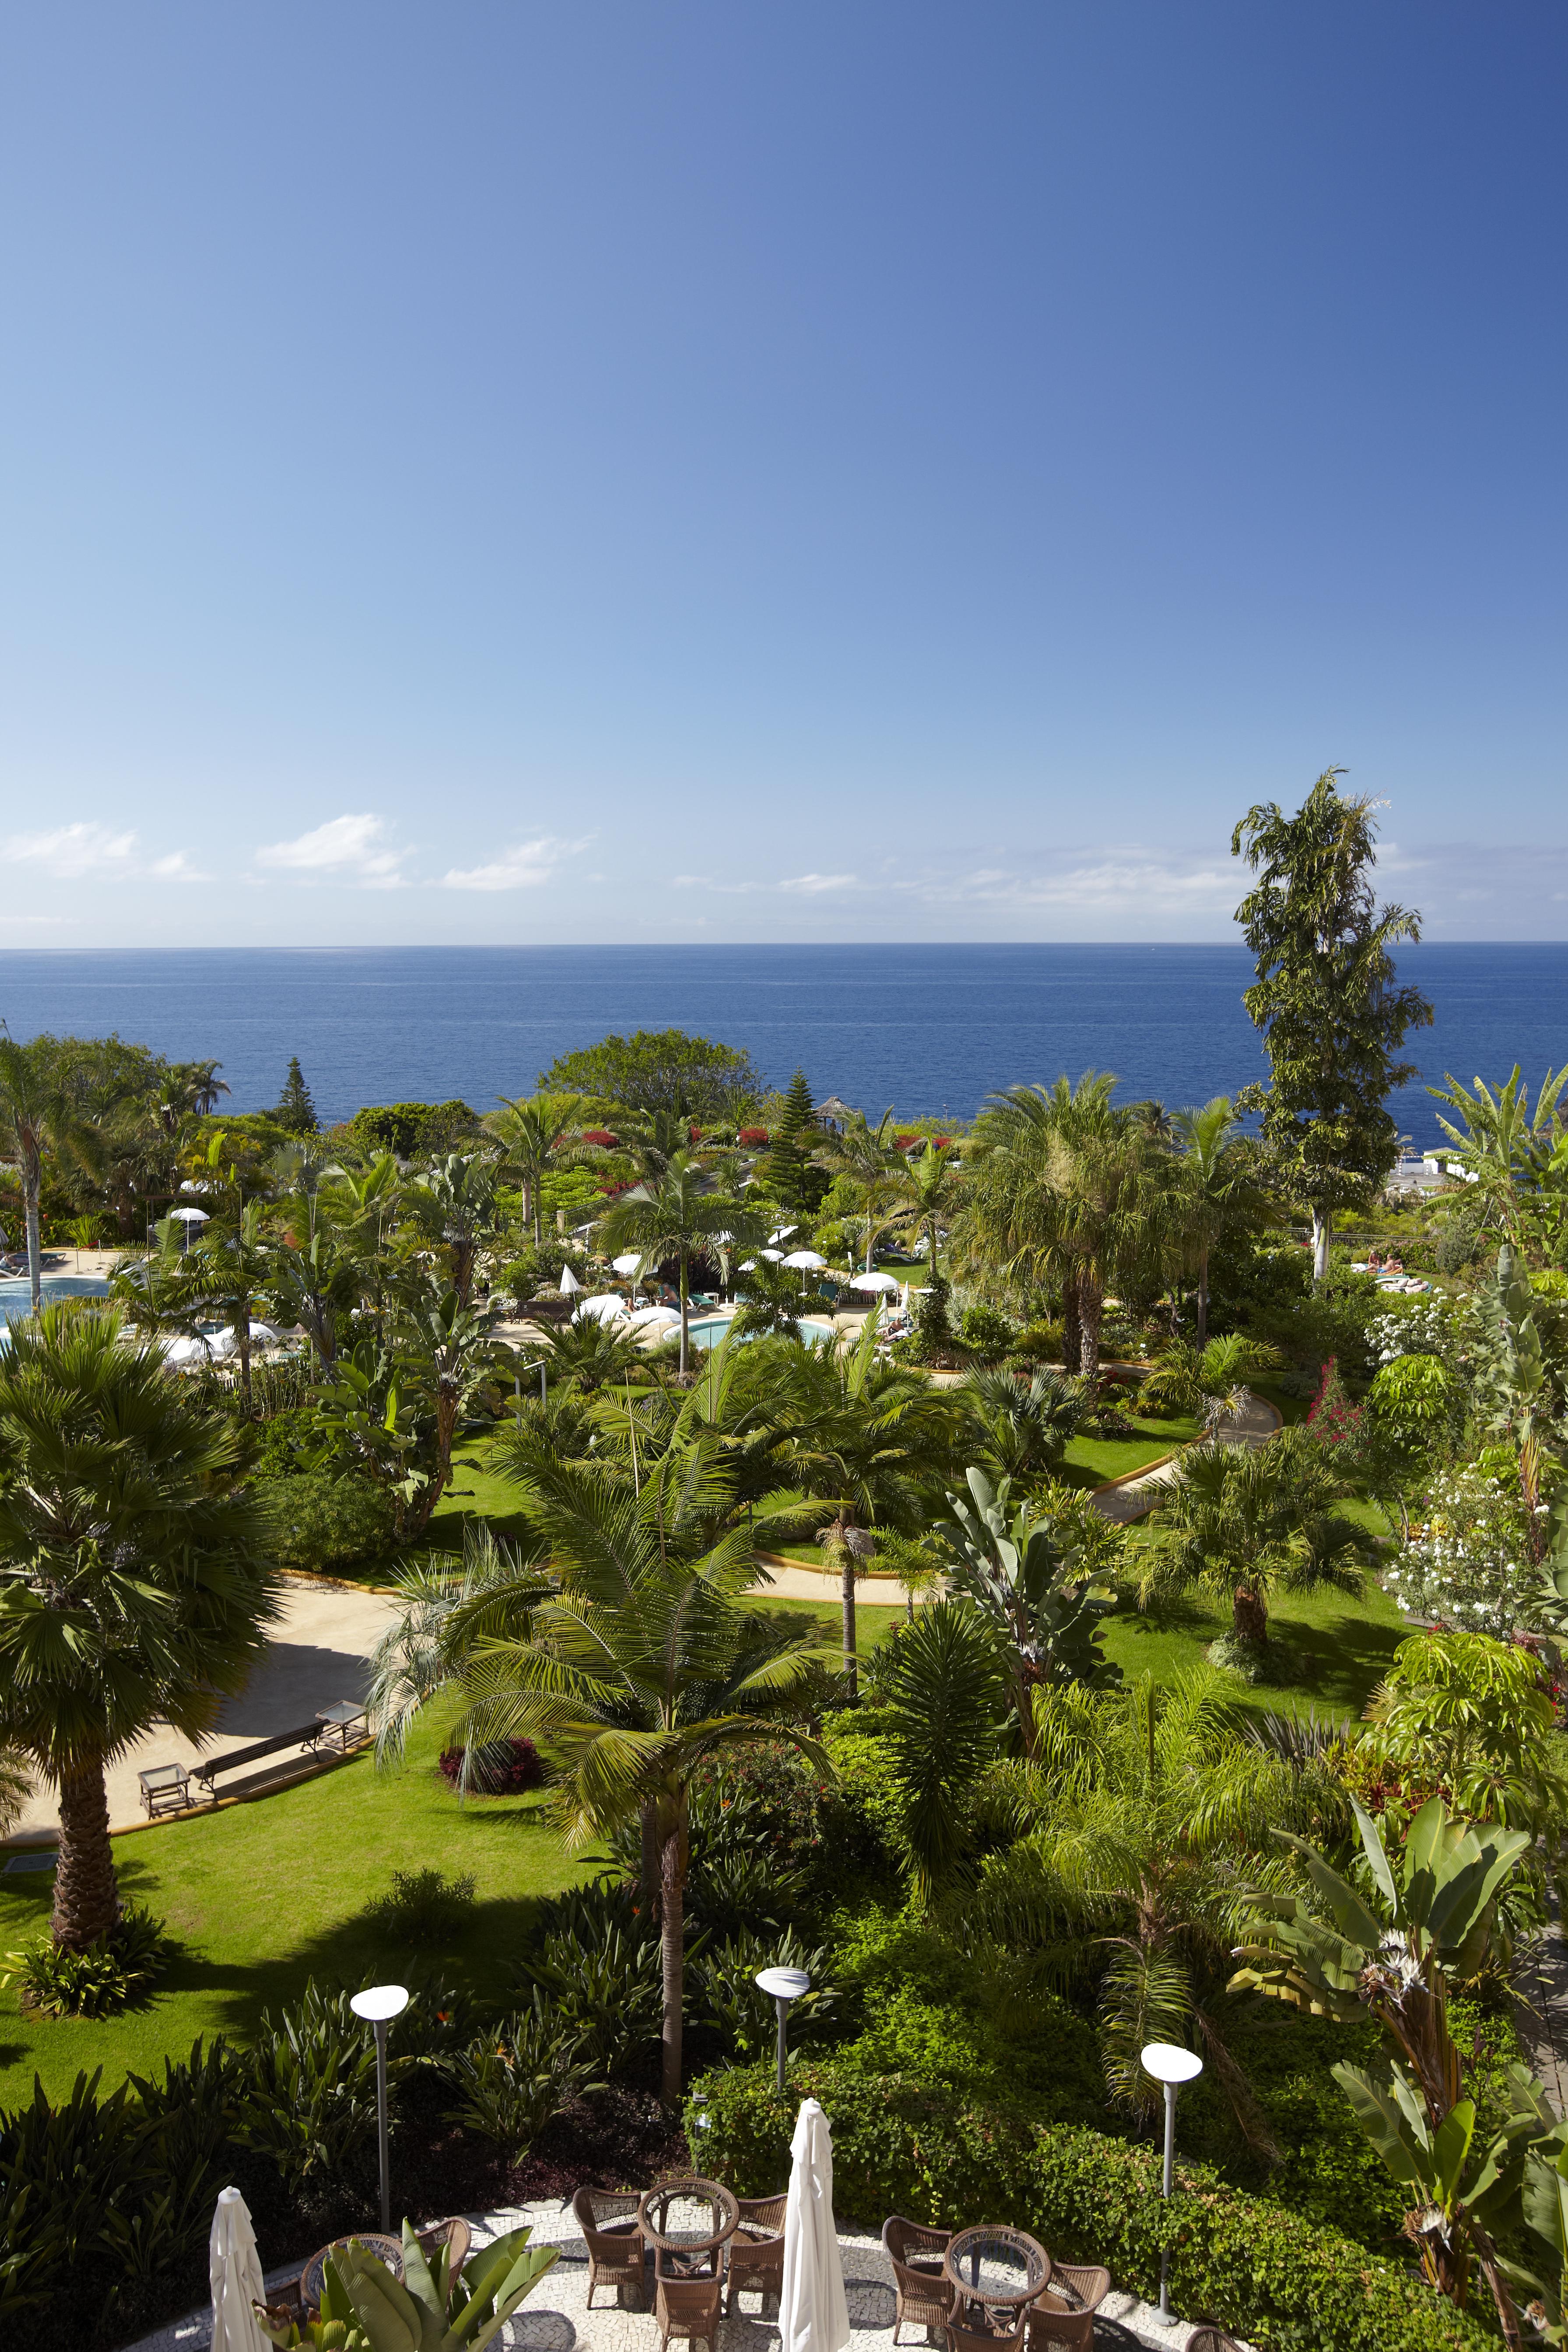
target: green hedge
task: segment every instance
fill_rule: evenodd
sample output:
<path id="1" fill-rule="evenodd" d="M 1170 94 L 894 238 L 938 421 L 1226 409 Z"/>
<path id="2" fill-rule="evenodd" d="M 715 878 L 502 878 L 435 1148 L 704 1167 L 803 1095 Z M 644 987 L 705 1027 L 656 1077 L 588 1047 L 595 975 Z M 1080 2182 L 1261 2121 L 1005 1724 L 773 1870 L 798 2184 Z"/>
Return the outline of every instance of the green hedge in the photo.
<path id="1" fill-rule="evenodd" d="M 952 2229 L 992 2220 L 1026 2228 L 1063 2259 L 1104 2262 L 1118 2286 L 1151 2298 L 1157 2293 L 1162 2248 L 1172 2248 L 1171 2301 L 1185 2319 L 1208 2318 L 1272 2352 L 1475 2352 L 1497 2340 L 1474 2318 L 1459 2314 L 1398 2264 L 1372 2255 L 1343 2235 L 1230 2187 L 1205 2167 L 1182 2167 L 1170 2205 L 1161 2200 L 1159 2151 L 1073 2126 L 1037 2128 L 895 2073 L 878 2072 L 846 2056 L 794 2062 L 789 2099 L 779 2100 L 767 2065 L 713 2074 L 696 2085 L 686 2116 L 695 2161 L 746 2196 L 776 2192 L 788 2179 L 788 2146 L 799 2098 L 816 2096 L 833 2126 L 836 2210 L 875 2231 L 889 2212 Z"/>

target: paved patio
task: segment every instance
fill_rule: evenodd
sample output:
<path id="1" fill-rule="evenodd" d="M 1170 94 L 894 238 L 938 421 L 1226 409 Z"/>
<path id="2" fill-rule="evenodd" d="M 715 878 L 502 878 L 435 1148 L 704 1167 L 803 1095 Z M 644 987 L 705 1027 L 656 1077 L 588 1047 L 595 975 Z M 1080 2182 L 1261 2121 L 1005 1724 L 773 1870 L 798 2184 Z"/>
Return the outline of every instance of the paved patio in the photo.
<path id="1" fill-rule="evenodd" d="M 658 2336 L 651 2314 L 618 2308 L 604 2289 L 593 2312 L 587 2310 L 587 2255 L 569 2208 L 549 2201 L 468 2218 L 479 2242 L 525 2222 L 531 2226 L 534 2243 L 559 2245 L 562 2258 L 497 2339 L 511 2352 L 657 2352 Z M 849 2352 L 890 2352 L 895 2308 L 890 2267 L 878 2238 L 839 2231 L 852 2331 Z M 1130 2295 L 1113 2294 L 1096 2316 L 1096 2352 L 1133 2352 L 1134 2346 L 1151 2347 L 1151 2352 L 1184 2352 L 1193 2328 L 1184 2322 L 1162 2327 L 1156 2312 Z M 757 2296 L 747 2294 L 742 2311 L 721 2322 L 714 2352 L 781 2352 L 776 2320 L 759 2316 Z M 210 2352 L 210 2311 L 205 2310 L 142 2339 L 125 2352 Z M 266 2272 L 269 2288 L 298 2275 L 296 2265 Z M 905 2331 L 904 2345 L 916 2352 L 921 2341 L 919 2331 Z"/>

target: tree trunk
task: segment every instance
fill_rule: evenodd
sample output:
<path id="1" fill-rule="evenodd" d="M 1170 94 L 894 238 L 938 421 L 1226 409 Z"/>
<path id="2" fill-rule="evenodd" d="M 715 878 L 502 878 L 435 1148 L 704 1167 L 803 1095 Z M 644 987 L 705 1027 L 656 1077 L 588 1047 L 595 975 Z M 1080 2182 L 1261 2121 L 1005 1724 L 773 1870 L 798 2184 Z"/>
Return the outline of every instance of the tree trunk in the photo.
<path id="1" fill-rule="evenodd" d="M 1261 1589 L 1243 1583 L 1236 1588 L 1233 1600 L 1233 1635 L 1239 1642 L 1259 1647 L 1266 1644 L 1268 1638 L 1268 1617 L 1266 1598 Z"/>
<path id="2" fill-rule="evenodd" d="M 240 1363 L 240 1390 L 246 1419 L 251 1418 L 252 1402 L 251 1373 L 251 1322 L 248 1297 L 239 1301 L 236 1315 L 237 1333 Z"/>
<path id="3" fill-rule="evenodd" d="M 666 1835 L 660 1856 L 661 1958 L 663 1995 L 661 2095 L 666 2107 L 674 2108 L 679 2103 L 681 2089 L 683 2004 L 683 1882 L 680 1833 L 678 1827 Z"/>
<path id="4" fill-rule="evenodd" d="M 109 1829 L 109 1817 L 101 1758 L 94 1757 L 60 1780 L 58 1792 L 60 1836 L 51 1928 L 56 1945 L 81 1952 L 116 1924 L 120 1909 Z"/>
<path id="5" fill-rule="evenodd" d="M 1330 1213 L 1314 1206 L 1311 1211 L 1314 1284 L 1321 1282 L 1329 1273 L 1331 1224 Z"/>
<path id="6" fill-rule="evenodd" d="M 650 1801 L 642 1805 L 640 1820 L 641 1859 L 639 1890 L 642 1900 L 647 1906 L 649 1916 L 658 1921 L 661 1906 L 661 1860 L 658 1841 L 656 1804 Z"/>
<path id="7" fill-rule="evenodd" d="M 1209 1298 L 1208 1272 L 1209 1251 L 1206 1243 L 1200 1252 L 1198 1273 L 1196 1312 L 1196 1345 L 1200 1352 L 1206 1344 Z"/>
<path id="8" fill-rule="evenodd" d="M 34 1166 L 29 1160 L 25 1160 L 23 1165 L 26 1232 L 32 1311 L 36 1318 L 41 1311 L 41 1247 L 39 1213 L 41 1171 Z"/>
<path id="9" fill-rule="evenodd" d="M 679 1374 L 684 1377 L 689 1370 L 689 1294 L 687 1253 L 683 1247 L 679 1255 L 679 1268 L 680 1319 Z"/>
<path id="10" fill-rule="evenodd" d="M 1083 1376 L 1091 1381 L 1098 1381 L 1100 1353 L 1100 1334 L 1103 1313 L 1103 1295 L 1100 1283 L 1086 1276 L 1081 1281 L 1079 1294 L 1080 1329 L 1080 1366 Z"/>
<path id="11" fill-rule="evenodd" d="M 848 1547 L 845 1544 L 842 1554 L 842 1617 L 845 1671 L 849 1699 L 853 1703 L 858 1701 L 858 1666 L 855 1576 L 855 1559 Z"/>
<path id="12" fill-rule="evenodd" d="M 1063 1356 L 1065 1370 L 1075 1375 L 1080 1369 L 1082 1346 L 1079 1285 L 1076 1277 L 1069 1277 L 1063 1286 Z"/>

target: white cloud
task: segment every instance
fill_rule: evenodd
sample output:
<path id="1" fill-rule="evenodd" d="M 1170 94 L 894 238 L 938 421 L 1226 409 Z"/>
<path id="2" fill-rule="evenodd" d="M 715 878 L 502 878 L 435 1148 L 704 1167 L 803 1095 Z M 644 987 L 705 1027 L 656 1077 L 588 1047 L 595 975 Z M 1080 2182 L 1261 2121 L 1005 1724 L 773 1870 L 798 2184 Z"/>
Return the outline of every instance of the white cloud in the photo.
<path id="1" fill-rule="evenodd" d="M 148 871 L 159 878 L 187 883 L 208 883 L 215 878 L 212 875 L 196 869 L 190 862 L 186 853 L 181 850 L 154 861 Z"/>
<path id="2" fill-rule="evenodd" d="M 799 877 L 781 880 L 777 886 L 779 889 L 789 893 L 814 896 L 864 887 L 854 873 L 825 874 L 812 872 Z"/>
<path id="3" fill-rule="evenodd" d="M 133 831 L 116 833 L 100 823 L 78 823 L 52 830 L 13 836 L 5 845 L 5 854 L 11 861 L 36 863 L 55 878 L 76 879 L 96 873 L 131 871 L 136 838 Z"/>
<path id="4" fill-rule="evenodd" d="M 552 879 L 562 861 L 587 847 L 587 839 L 572 842 L 546 836 L 510 846 L 493 859 L 472 868 L 449 870 L 441 879 L 444 887 L 493 892 L 542 886 Z"/>
<path id="5" fill-rule="evenodd" d="M 915 885 L 920 896 L 932 901 L 974 901 L 1031 907 L 1125 908 L 1155 902 L 1166 905 L 1232 907 L 1239 894 L 1236 872 L 1209 866 L 1184 866 L 1152 853 L 1126 857 L 1091 856 L 1045 873 L 1011 872 L 996 867 L 981 868 L 950 882 L 929 881 Z"/>
<path id="6" fill-rule="evenodd" d="M 64 924 L 69 919 L 56 915 L 7 913 L 0 912 L 0 927 L 56 927 Z"/>
<path id="7" fill-rule="evenodd" d="M 260 847 L 256 853 L 256 862 L 261 866 L 321 877 L 342 877 L 366 887 L 394 888 L 404 886 L 399 867 L 406 853 L 382 846 L 385 827 L 383 818 L 368 814 L 339 815 L 292 840 Z"/>

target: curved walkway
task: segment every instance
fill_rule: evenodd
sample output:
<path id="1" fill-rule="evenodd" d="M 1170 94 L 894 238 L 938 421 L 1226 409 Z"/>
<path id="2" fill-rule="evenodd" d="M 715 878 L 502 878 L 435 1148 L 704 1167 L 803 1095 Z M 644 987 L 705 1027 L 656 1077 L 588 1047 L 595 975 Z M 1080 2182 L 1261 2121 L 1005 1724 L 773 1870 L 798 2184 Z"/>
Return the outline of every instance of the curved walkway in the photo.
<path id="1" fill-rule="evenodd" d="M 1151 1507 L 1156 1498 L 1155 1490 L 1173 1479 L 1181 1458 L 1179 1451 L 1148 1468 L 1096 1488 L 1091 1496 L 1096 1507 L 1108 1518 L 1120 1525 L 1132 1524 Z M 1217 1430 L 1222 1442 L 1257 1446 L 1268 1442 L 1283 1425 L 1282 1414 L 1267 1400 L 1249 1394 L 1246 1404 L 1235 1414 L 1222 1417 Z"/>

